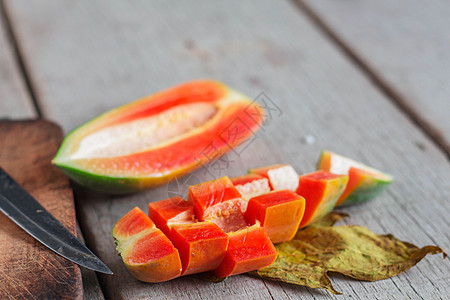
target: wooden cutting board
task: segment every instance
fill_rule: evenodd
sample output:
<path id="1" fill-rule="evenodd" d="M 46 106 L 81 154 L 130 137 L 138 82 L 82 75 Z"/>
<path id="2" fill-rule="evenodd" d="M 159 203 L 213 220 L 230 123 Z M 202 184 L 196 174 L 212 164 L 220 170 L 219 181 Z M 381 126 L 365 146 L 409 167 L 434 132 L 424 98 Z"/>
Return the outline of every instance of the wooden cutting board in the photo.
<path id="1" fill-rule="evenodd" d="M 69 184 L 69 180 L 50 163 L 62 140 L 62 130 L 56 125 L 44 120 L 35 121 L 0 121 L 0 165 L 72 233 L 76 234 L 76 225 L 73 195 Z M 56 254 L 30 236 L 8 218 L 0 212 L 0 247 L 2 254 L 0 258 L 0 294 L 2 299 L 8 298 L 71 299 L 81 299 L 83 295 L 81 272 L 78 266 Z"/>

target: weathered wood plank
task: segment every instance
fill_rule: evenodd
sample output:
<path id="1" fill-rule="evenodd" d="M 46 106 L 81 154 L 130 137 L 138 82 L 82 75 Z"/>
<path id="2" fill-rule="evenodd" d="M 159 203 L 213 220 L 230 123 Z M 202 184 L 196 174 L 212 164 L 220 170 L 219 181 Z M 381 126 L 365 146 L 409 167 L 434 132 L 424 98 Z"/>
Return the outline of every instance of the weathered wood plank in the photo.
<path id="1" fill-rule="evenodd" d="M 15 61 L 12 47 L 7 37 L 7 33 L 1 5 L 0 6 L 0 118 L 16 118 L 35 117 L 36 115 L 29 94 L 27 93 L 25 85 L 20 75 L 19 70 Z"/>
<path id="2" fill-rule="evenodd" d="M 425 3 L 419 0 L 381 1 L 373 1 L 297 0 L 304 4 L 338 37 L 370 70 L 418 122 L 430 132 L 446 150 L 450 155 L 450 82 L 448 74 L 450 69 L 450 33 L 447 29 L 450 25 L 450 2 L 443 0 L 432 0 Z"/>
<path id="3" fill-rule="evenodd" d="M 352 222 L 366 226 L 380 233 L 392 232 L 401 238 L 422 245 L 434 243 L 448 249 L 450 228 L 445 213 L 448 209 L 450 167 L 444 154 L 425 136 L 369 81 L 300 13 L 290 3 L 268 1 L 204 2 L 198 7 L 189 2 L 132 2 L 91 1 L 87 2 L 47 1 L 26 2 L 16 0 L 8 3 L 33 78 L 39 85 L 39 98 L 47 115 L 70 129 L 107 109 L 182 81 L 200 77 L 216 78 L 255 97 L 264 91 L 278 106 L 255 140 L 244 150 L 229 154 L 229 163 L 220 161 L 221 171 L 212 163 L 206 167 L 213 175 L 205 174 L 205 170 L 196 171 L 191 179 L 199 181 L 226 173 L 232 176 L 241 174 L 250 167 L 279 162 L 292 163 L 301 172 L 313 171 L 320 149 L 327 148 L 348 155 L 394 174 L 398 180 L 389 190 L 372 203 L 347 209 L 353 215 Z M 137 282 L 127 273 L 115 252 L 111 231 L 114 222 L 134 206 L 145 209 L 148 202 L 166 198 L 169 191 L 178 190 L 173 184 L 137 195 L 118 197 L 103 196 L 81 189 L 77 191 L 81 226 L 90 245 L 111 268 L 116 275 L 100 277 L 108 298 L 154 297 L 203 299 L 232 297 L 240 299 L 267 298 L 327 298 L 331 296 L 324 292 L 242 276 L 236 276 L 218 284 L 203 282 L 191 276 L 156 285 Z M 449 278 L 450 266 L 438 257 L 428 257 L 415 268 L 392 279 L 373 283 L 363 283 L 339 277 L 333 280 L 337 289 L 350 296 L 365 299 L 378 298 L 395 298 L 442 297 L 450 290 L 444 284 Z"/>

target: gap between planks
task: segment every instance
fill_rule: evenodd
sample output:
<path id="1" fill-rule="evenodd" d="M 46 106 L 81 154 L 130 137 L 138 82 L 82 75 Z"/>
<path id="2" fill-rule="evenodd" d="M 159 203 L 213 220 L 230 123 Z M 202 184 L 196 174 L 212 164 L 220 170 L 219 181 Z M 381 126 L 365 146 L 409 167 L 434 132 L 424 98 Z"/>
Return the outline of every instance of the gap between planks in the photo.
<path id="1" fill-rule="evenodd" d="M 85 222 L 81 222 L 78 220 L 83 220 L 83 216 L 81 214 L 82 209 L 78 206 L 80 201 L 76 201 L 78 197 L 78 186 L 71 181 L 71 187 L 73 191 L 74 197 L 75 211 L 77 223 L 83 241 L 88 248 L 89 249 L 95 249 L 91 242 L 95 239 L 89 234 L 89 230 L 87 230 Z M 92 271 L 94 276 L 88 271 L 82 274 L 86 277 L 83 279 L 83 288 L 89 283 L 84 282 L 85 279 L 89 280 L 95 277 L 96 282 L 93 283 L 97 285 L 97 289 L 100 288 L 100 291 L 97 291 L 95 288 L 88 291 L 92 294 L 89 296 L 95 296 L 98 300 L 105 299 L 105 295 L 109 294 L 105 291 L 107 284 L 103 281 L 101 276 L 98 276 L 98 272 Z M 89 285 L 92 286 L 93 282 L 90 282 Z M 85 293 L 87 290 L 85 288 Z"/>
<path id="2" fill-rule="evenodd" d="M 26 90 L 29 94 L 33 107 L 38 118 L 43 118 L 42 113 L 39 106 L 39 102 L 35 90 L 34 85 L 29 75 L 28 69 L 22 54 L 21 49 L 15 34 L 5 5 L 4 0 L 0 0 L 0 26 L 4 27 L 7 39 L 11 46 L 13 51 L 14 61 L 20 74 L 23 78 L 26 88 Z"/>
<path id="3" fill-rule="evenodd" d="M 360 70 L 362 74 L 368 78 L 392 103 L 410 119 L 412 123 L 424 133 L 446 156 L 450 161 L 450 146 L 446 143 L 444 138 L 436 128 L 421 116 L 420 112 L 407 104 L 406 97 L 402 93 L 386 80 L 377 71 L 372 68 L 352 49 L 351 45 L 347 44 L 311 7 L 302 0 L 290 0 L 311 22 L 321 32 L 334 43 L 339 50 Z"/>

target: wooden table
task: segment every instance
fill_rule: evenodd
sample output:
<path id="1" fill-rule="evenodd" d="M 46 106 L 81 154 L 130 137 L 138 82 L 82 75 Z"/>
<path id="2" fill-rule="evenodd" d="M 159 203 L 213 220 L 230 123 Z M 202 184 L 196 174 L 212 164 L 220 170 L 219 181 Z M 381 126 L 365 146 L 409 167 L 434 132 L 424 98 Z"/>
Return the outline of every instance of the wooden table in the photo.
<path id="1" fill-rule="evenodd" d="M 0 0 L 0 116 L 15 119 L 42 117 L 55 121 L 67 132 L 102 112 L 145 95 L 194 78 L 212 78 L 222 81 L 260 101 L 275 104 L 269 120 L 247 148 L 228 155 L 228 162 L 221 162 L 221 169 L 209 168 L 213 175 L 239 175 L 249 167 L 281 162 L 290 163 L 301 172 L 313 172 L 320 150 L 330 149 L 392 173 L 397 181 L 377 199 L 367 204 L 345 209 L 353 217 L 347 222 L 363 225 L 379 233 L 393 233 L 399 238 L 419 245 L 434 244 L 450 250 L 450 117 L 450 2 L 443 0 L 420 0 L 345 1 L 341 0 L 243 1 L 94 1 Z M 145 284 L 136 281 L 127 273 L 115 252 L 111 231 L 112 225 L 135 205 L 145 209 L 148 202 L 166 198 L 170 187 L 164 186 L 148 192 L 124 197 L 109 197 L 78 188 L 75 192 L 78 221 L 87 244 L 116 274 L 110 276 L 84 271 L 85 299 L 146 298 L 210 299 L 221 298 L 246 299 L 269 298 L 279 299 L 300 298 L 305 299 L 340 298 L 321 291 L 238 275 L 215 285 L 189 276 L 161 284 Z M 336 288 L 352 299 L 450 299 L 450 263 L 439 256 L 429 256 L 412 269 L 394 278 L 373 283 L 360 282 L 337 276 L 332 279 Z M 194 173 L 200 179 L 209 176 L 202 169 Z"/>

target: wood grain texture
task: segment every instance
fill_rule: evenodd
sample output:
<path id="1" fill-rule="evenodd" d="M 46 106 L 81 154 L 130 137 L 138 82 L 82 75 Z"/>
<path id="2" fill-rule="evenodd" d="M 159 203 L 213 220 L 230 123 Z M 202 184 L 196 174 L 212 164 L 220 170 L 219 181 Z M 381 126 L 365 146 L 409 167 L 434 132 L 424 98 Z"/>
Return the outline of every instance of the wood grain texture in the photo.
<path id="1" fill-rule="evenodd" d="M 359 58 L 382 83 L 413 116 L 427 130 L 440 142 L 450 156 L 450 81 L 449 77 L 450 63 L 450 33 L 447 29 L 450 25 L 450 2 L 443 0 L 430 0 L 425 3 L 419 0 L 375 1 L 297 0 L 306 4 L 335 35 Z"/>
<path id="2" fill-rule="evenodd" d="M 275 298 L 329 299 L 334 297 L 326 292 L 243 276 L 235 276 L 215 285 L 190 276 L 159 284 L 144 284 L 133 279 L 126 271 L 116 251 L 111 233 L 113 223 L 135 206 L 147 210 L 147 203 L 165 198 L 171 193 L 185 193 L 187 185 L 224 175 L 236 176 L 245 172 L 248 168 L 275 163 L 292 163 L 299 172 L 312 172 L 321 149 L 326 148 L 362 161 L 394 175 L 397 181 L 376 200 L 367 204 L 345 209 L 354 216 L 349 222 L 366 226 L 378 233 L 393 233 L 400 238 L 420 245 L 435 244 L 450 250 L 450 225 L 448 219 L 450 188 L 450 166 L 444 154 L 353 65 L 290 2 L 272 1 L 229 1 L 225 2 L 199 1 L 197 7 L 190 1 L 125 2 L 121 1 L 7 1 L 33 80 L 37 82 L 44 113 L 64 126 L 67 131 L 105 110 L 147 94 L 193 78 L 206 77 L 218 79 L 253 97 L 266 93 L 256 100 L 270 105 L 270 114 L 266 123 L 253 140 L 220 160 L 183 178 L 179 187 L 174 183 L 140 194 L 118 197 L 105 196 L 78 188 L 76 192 L 81 227 L 90 246 L 114 272 L 114 276 L 100 275 L 100 281 L 108 299 L 151 298 L 209 299 L 220 298 L 246 299 Z M 356 281 L 341 277 L 333 277 L 334 286 L 348 297 L 364 299 L 444 298 L 449 294 L 450 264 L 437 256 L 428 257 L 414 268 L 394 278 L 372 283 Z"/>
<path id="3" fill-rule="evenodd" d="M 0 7 L 0 118 L 18 118 L 35 117 L 36 115 L 32 103 L 20 74 L 19 70 L 14 58 L 13 49 L 7 37 L 7 32 L 5 26 L 5 21 Z"/>
<path id="4" fill-rule="evenodd" d="M 73 197 L 69 182 L 50 162 L 56 152 L 62 139 L 62 133 L 59 127 L 45 120 L 22 122 L 0 121 L 0 165 L 56 218 L 71 232 L 75 234 L 75 219 Z M 0 213 L 0 246 L 2 253 L 0 260 L 0 298 L 13 299 L 82 299 L 82 284 L 80 270 L 78 266 L 56 254 L 29 235 L 4 215 Z"/>

